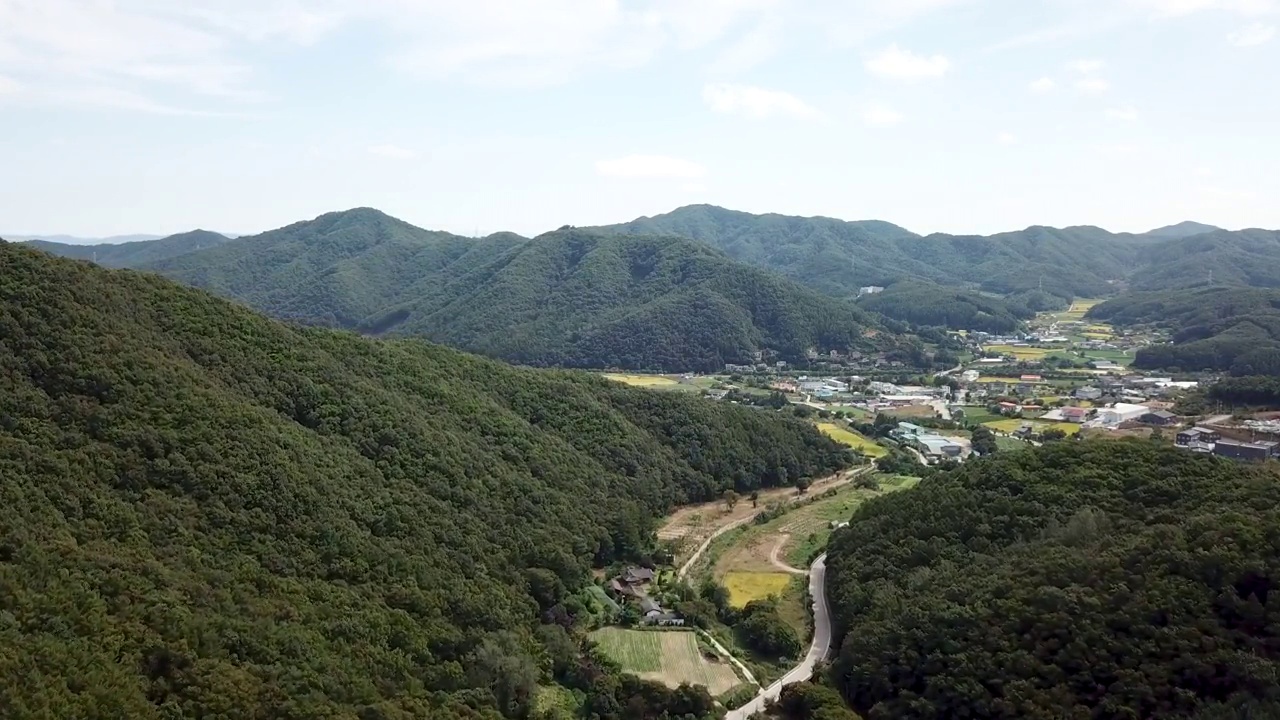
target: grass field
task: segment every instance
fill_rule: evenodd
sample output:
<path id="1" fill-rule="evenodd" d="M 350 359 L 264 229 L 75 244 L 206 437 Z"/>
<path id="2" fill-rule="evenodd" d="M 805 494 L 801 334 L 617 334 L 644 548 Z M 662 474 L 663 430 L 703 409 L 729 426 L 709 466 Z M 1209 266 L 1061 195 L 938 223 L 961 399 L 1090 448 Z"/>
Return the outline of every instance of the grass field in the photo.
<path id="1" fill-rule="evenodd" d="M 752 601 L 783 595 L 793 576 L 784 572 L 755 572 L 733 571 L 725 574 L 722 582 L 729 592 L 731 604 L 740 608 Z"/>
<path id="2" fill-rule="evenodd" d="M 1013 438 L 1002 436 L 996 436 L 996 445 L 999 452 L 1012 452 L 1019 451 L 1031 448 L 1032 446 L 1024 441 Z"/>
<path id="3" fill-rule="evenodd" d="M 620 665 L 626 671 L 645 679 L 657 681 L 674 688 L 685 682 L 705 686 L 712 695 L 720 695 L 741 682 L 734 670 L 727 662 L 711 661 L 704 657 L 698 645 L 696 633 L 689 631 L 644 631 L 607 627 L 593 632 L 590 636 L 605 654 Z"/>
<path id="4" fill-rule="evenodd" d="M 887 449 L 862 435 L 831 423 L 818 423 L 817 427 L 825 434 L 837 441 L 853 448 L 872 458 L 879 458 L 889 454 Z"/>
<path id="5" fill-rule="evenodd" d="M 1028 423 L 1032 424 L 1037 432 L 1051 428 L 1060 429 L 1070 436 L 1079 433 L 1081 425 L 1075 423 L 1059 422 L 1043 422 L 1034 420 L 1018 419 L 1006 419 L 982 423 L 983 425 L 1004 433 L 1012 433 L 1016 431 L 1024 424 Z"/>
<path id="6" fill-rule="evenodd" d="M 1000 415 L 990 412 L 985 406 L 963 406 L 963 419 L 968 422 L 973 422 L 984 423 L 1001 419 Z"/>

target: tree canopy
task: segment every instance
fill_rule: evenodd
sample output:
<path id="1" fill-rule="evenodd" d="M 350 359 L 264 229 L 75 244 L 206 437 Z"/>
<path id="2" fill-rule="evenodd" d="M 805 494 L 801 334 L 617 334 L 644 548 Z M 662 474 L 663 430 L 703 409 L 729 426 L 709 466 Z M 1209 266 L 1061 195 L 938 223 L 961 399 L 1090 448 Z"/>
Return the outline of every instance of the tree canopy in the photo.
<path id="1" fill-rule="evenodd" d="M 573 608 L 563 597 L 589 584 L 589 568 L 618 559 L 645 559 L 656 516 L 678 502 L 717 499 L 727 488 L 743 494 L 800 475 L 820 476 L 852 462 L 849 453 L 799 420 L 686 396 L 633 390 L 580 372 L 523 370 L 419 341 L 375 341 L 340 331 L 291 328 L 223 300 L 152 275 L 104 269 L 0 242 L 0 590 L 0 715 L 7 717 L 430 718 L 488 720 L 527 712 L 531 678 L 546 674 L 566 643 L 539 622 L 573 625 Z M 697 708 L 705 698 L 689 693 L 658 696 L 650 685 L 621 685 L 585 658 L 560 664 L 604 720 L 622 720 L 622 702 Z"/>
<path id="2" fill-rule="evenodd" d="M 918 281 L 904 281 L 893 284 L 882 292 L 866 296 L 859 301 L 859 306 L 866 310 L 882 314 L 887 317 L 917 325 L 945 327 L 949 329 L 982 331 L 999 334 L 1013 332 L 1024 327 L 1025 321 L 1035 317 L 1035 311 L 1021 304 L 967 290 Z"/>
<path id="3" fill-rule="evenodd" d="M 831 674 L 844 697 L 866 718 L 984 717 L 988 718 L 1271 717 L 1280 712 L 1280 620 L 1273 592 L 1280 567 L 1280 474 L 1274 465 L 1251 466 L 1134 439 L 1054 444 L 1017 453 L 1001 453 L 928 476 L 916 489 L 869 501 L 856 512 L 850 525 L 834 535 L 828 554 L 828 595 L 843 640 Z"/>
<path id="4" fill-rule="evenodd" d="M 868 351 L 911 348 L 916 341 L 876 332 L 877 322 L 848 301 L 827 297 L 772 273 L 738 263 L 705 244 L 674 237 L 622 237 L 568 228 L 528 241 L 510 234 L 474 239 L 426 231 L 368 209 L 338 213 L 147 266 L 177 280 L 240 300 L 275 317 L 307 324 L 352 329 L 371 335 L 412 335 L 513 362 L 535 366 L 618 368 L 674 372 L 720 370 L 727 363 L 746 364 L 767 350 L 778 360 L 803 360 L 809 350 Z"/>

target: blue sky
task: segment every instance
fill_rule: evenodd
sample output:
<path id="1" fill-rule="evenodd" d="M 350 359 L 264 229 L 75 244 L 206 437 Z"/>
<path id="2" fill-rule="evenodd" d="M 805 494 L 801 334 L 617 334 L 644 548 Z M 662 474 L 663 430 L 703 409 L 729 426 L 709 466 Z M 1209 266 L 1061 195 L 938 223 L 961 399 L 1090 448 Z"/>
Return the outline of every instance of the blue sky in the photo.
<path id="1" fill-rule="evenodd" d="M 470 234 L 510 230 L 531 235 L 561 226 L 617 222 L 704 202 L 747 211 L 889 220 L 919 232 L 990 233 L 1033 225 L 1091 224 L 1137 231 L 1190 218 L 1230 227 L 1280 227 L 1280 0 L 315 0 L 0 0 L 0 231 L 101 236 L 135 232 L 168 233 L 200 227 L 240 233 L 261 231 L 333 210 L 370 205 L 427 228 Z"/>

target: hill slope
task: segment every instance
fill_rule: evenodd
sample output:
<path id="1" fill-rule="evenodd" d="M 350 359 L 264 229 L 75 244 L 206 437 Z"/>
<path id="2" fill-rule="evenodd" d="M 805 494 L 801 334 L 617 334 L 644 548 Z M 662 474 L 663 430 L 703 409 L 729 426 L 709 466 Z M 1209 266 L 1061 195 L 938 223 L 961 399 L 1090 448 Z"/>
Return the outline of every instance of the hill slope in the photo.
<path id="1" fill-rule="evenodd" d="M 572 627 L 585 604 L 570 595 L 589 582 L 589 566 L 646 552 L 655 515 L 673 504 L 804 475 L 818 476 L 848 462 L 847 453 L 802 422 L 694 398 L 632 390 L 583 374 L 518 369 L 416 341 L 376 341 L 327 330 L 292 328 L 157 276 L 103 269 L 0 242 L 0 646 L 0 703 L 11 717 L 421 717 L 482 720 L 523 716 L 535 684 L 566 660 L 563 631 L 537 624 L 541 616 Z M 606 719 L 619 720 L 631 692 L 597 667 L 572 672 Z"/>
<path id="2" fill-rule="evenodd" d="M 1143 250 L 1138 260 L 1142 266 L 1135 273 L 1131 286 L 1138 290 L 1164 290 L 1202 286 L 1208 284 L 1228 284 L 1252 287 L 1280 288 L 1280 232 L 1263 230 L 1217 231 L 1162 243 Z"/>
<path id="3" fill-rule="evenodd" d="M 670 213 L 603 228 L 608 232 L 678 234 L 714 245 L 736 260 L 778 271 L 829 295 L 853 296 L 860 286 L 890 284 L 901 279 L 922 279 L 949 284 L 970 282 L 992 292 L 1013 293 L 1039 288 L 1042 274 L 1044 288 L 1062 297 L 1102 295 L 1111 291 L 1111 282 L 1124 277 L 1133 258 L 1134 245 L 1099 228 L 1083 227 L 1060 229 L 1038 227 L 986 237 L 936 234 L 923 238 L 895 225 L 877 221 L 849 222 L 826 218 L 807 218 L 743 213 L 706 205 L 683 207 Z"/>
<path id="4" fill-rule="evenodd" d="M 1177 224 L 1158 228 L 1142 234 L 1146 237 L 1160 239 L 1178 239 L 1223 230 L 1218 227 L 1192 221 L 1185 221 Z"/>
<path id="5" fill-rule="evenodd" d="M 1280 545 L 1273 529 L 1280 524 L 1280 476 L 1274 466 L 1248 466 L 1140 440 L 1070 442 L 976 461 L 922 482 L 918 488 L 868 502 L 856 512 L 849 527 L 834 534 L 827 561 L 828 597 L 844 635 L 832 675 L 847 700 L 867 719 L 933 718 L 1187 717 L 1213 719 L 1278 716 L 1280 708 L 1278 621 L 1274 591 Z"/>
<path id="6" fill-rule="evenodd" d="M 859 301 L 859 307 L 893 319 L 918 325 L 946 327 L 957 330 L 974 330 L 995 333 L 1009 333 L 1021 328 L 1025 321 L 1035 317 L 1035 311 L 1017 303 L 983 295 L 976 292 L 919 281 L 902 281 L 894 284 L 882 292 L 866 296 Z"/>
<path id="7" fill-rule="evenodd" d="M 1133 293 L 1116 298 L 1091 308 L 1088 317 L 1124 326 L 1149 325 L 1169 330 L 1173 344 L 1157 345 L 1137 351 L 1134 365 L 1143 369 L 1176 368 L 1186 371 L 1228 370 L 1237 375 L 1280 373 L 1280 290 L 1238 287 L 1211 287 L 1182 291 Z"/>
<path id="8" fill-rule="evenodd" d="M 541 366 L 604 367 L 674 371 L 720 369 L 726 363 L 750 363 L 754 352 L 770 349 L 789 361 L 801 358 L 808 349 L 871 349 L 887 342 L 863 337 L 872 320 L 850 304 L 827 298 L 767 272 L 737 264 L 710 248 L 681 238 L 621 237 L 568 229 L 527 241 L 512 235 L 475 240 L 425 231 L 371 210 L 342 212 L 148 267 L 178 280 L 243 301 L 278 318 L 380 334 L 415 335 L 515 362 Z"/>
<path id="9" fill-rule="evenodd" d="M 45 252 L 64 257 L 94 261 L 104 266 L 116 268 L 137 267 L 220 245 L 229 241 L 224 235 L 202 230 L 197 230 L 163 238 L 128 242 L 87 245 L 77 245 L 38 240 L 32 240 L 26 243 Z"/>

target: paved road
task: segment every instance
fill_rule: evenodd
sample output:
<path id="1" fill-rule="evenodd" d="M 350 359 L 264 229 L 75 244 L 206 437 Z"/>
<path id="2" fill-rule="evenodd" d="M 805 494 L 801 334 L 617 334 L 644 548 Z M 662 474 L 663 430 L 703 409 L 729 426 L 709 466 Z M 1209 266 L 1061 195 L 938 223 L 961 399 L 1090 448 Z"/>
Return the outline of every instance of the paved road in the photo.
<path id="1" fill-rule="evenodd" d="M 809 584 L 810 594 L 814 601 L 814 636 L 808 653 L 804 660 L 782 678 L 763 690 L 750 702 L 738 709 L 729 711 L 724 720 L 746 720 L 752 715 L 763 710 L 767 701 L 777 699 L 785 686 L 807 680 L 812 676 L 816 664 L 828 657 L 832 638 L 832 630 L 830 616 L 825 591 L 825 567 L 826 553 L 814 560 L 809 572 Z"/>

